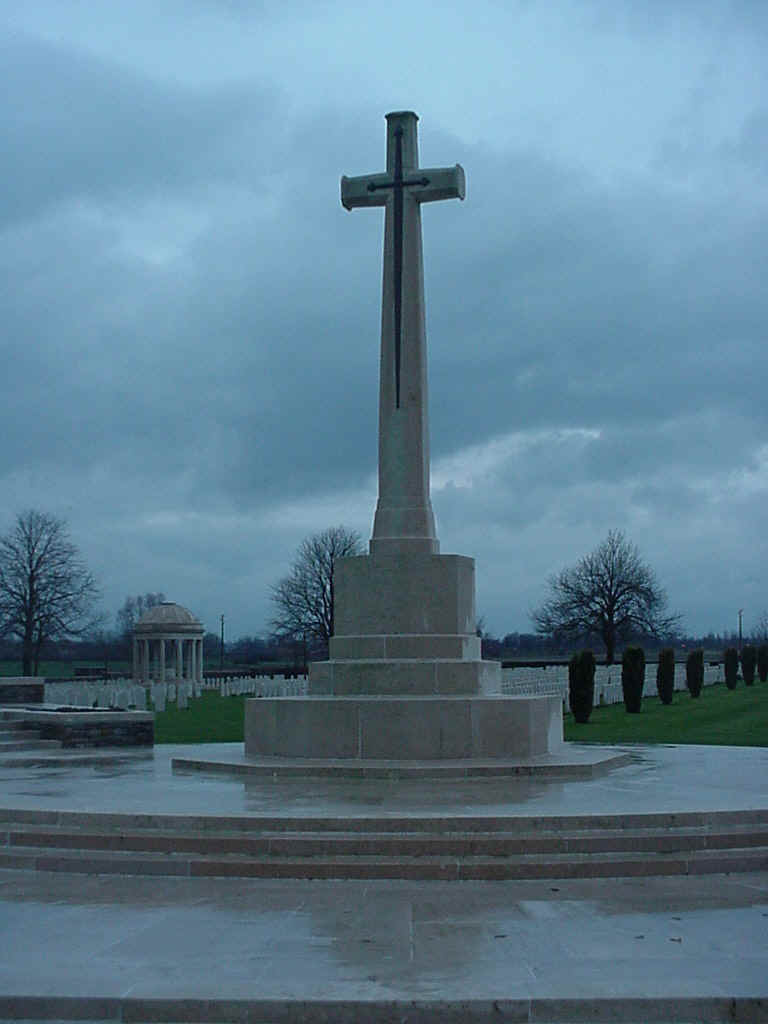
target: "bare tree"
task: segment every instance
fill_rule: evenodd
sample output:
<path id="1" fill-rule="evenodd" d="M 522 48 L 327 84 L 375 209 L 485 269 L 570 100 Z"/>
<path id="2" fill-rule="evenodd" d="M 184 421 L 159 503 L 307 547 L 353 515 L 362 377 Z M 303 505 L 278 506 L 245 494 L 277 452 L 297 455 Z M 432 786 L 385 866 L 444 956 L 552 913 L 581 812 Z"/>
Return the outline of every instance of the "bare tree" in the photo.
<path id="1" fill-rule="evenodd" d="M 665 614 L 667 598 L 652 569 L 642 561 L 637 548 L 627 540 L 622 531 L 611 530 L 606 539 L 590 554 L 581 559 L 574 567 L 564 569 L 549 579 L 550 595 L 541 606 L 530 613 L 539 634 L 558 634 L 572 639 L 598 637 L 605 647 L 607 663 L 612 665 L 617 642 L 639 632 L 659 637 L 668 636 L 679 624 L 680 616 Z"/>
<path id="2" fill-rule="evenodd" d="M 334 631 L 334 565 L 338 558 L 361 554 L 363 549 L 359 533 L 338 525 L 306 538 L 299 547 L 289 574 L 271 588 L 271 599 L 275 608 L 275 615 L 270 624 L 276 634 L 297 639 L 315 640 L 326 646 Z"/>
<path id="3" fill-rule="evenodd" d="M 80 637 L 94 628 L 101 618 L 93 613 L 93 606 L 99 594 L 94 578 L 81 560 L 77 549 L 71 541 L 64 520 L 35 510 L 28 510 L 17 515 L 15 523 L 11 530 L 0 538 L 0 632 L 15 635 L 22 643 L 23 675 L 37 675 L 41 650 L 46 641 Z"/>
<path id="4" fill-rule="evenodd" d="M 132 633 L 137 622 L 149 609 L 165 601 L 165 595 L 160 592 L 155 593 L 149 592 L 142 595 L 128 596 L 116 615 L 116 622 L 118 630 L 124 638 L 128 638 Z"/>
<path id="5" fill-rule="evenodd" d="M 757 622 L 751 632 L 751 638 L 757 642 L 765 642 L 768 638 L 768 610 L 764 610 L 759 617 Z"/>

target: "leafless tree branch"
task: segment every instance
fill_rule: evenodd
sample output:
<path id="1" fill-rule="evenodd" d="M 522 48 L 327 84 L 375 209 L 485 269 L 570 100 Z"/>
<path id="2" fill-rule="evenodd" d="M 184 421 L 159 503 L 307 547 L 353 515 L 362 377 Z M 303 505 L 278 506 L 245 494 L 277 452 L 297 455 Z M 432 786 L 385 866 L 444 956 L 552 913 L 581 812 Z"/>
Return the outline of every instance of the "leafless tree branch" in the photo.
<path id="1" fill-rule="evenodd" d="M 22 641 L 23 673 L 37 675 L 41 649 L 46 641 L 83 636 L 100 622 L 100 617 L 92 612 L 99 593 L 95 580 L 82 561 L 76 547 L 71 541 L 64 521 L 36 510 L 28 510 L 17 515 L 15 523 L 9 532 L 0 538 L 0 632 L 17 636 Z"/>
<path id="2" fill-rule="evenodd" d="M 605 645 L 607 663 L 612 663 L 617 642 L 637 632 L 663 637 L 668 635 L 679 625 L 680 615 L 665 613 L 667 598 L 652 569 L 642 561 L 636 546 L 630 543 L 622 532 L 613 530 L 595 550 L 581 559 L 574 567 L 564 569 L 549 580 L 550 595 L 541 606 L 531 612 L 531 618 L 538 632 L 545 634 L 559 634 L 572 638 L 595 636 Z"/>
<path id="3" fill-rule="evenodd" d="M 275 614 L 270 624 L 276 634 L 297 639 L 313 639 L 326 646 L 334 631 L 334 591 L 333 587 L 334 565 L 338 558 L 361 554 L 363 549 L 359 533 L 338 525 L 306 538 L 299 547 L 289 574 L 271 587 L 271 599 L 275 609 Z"/>

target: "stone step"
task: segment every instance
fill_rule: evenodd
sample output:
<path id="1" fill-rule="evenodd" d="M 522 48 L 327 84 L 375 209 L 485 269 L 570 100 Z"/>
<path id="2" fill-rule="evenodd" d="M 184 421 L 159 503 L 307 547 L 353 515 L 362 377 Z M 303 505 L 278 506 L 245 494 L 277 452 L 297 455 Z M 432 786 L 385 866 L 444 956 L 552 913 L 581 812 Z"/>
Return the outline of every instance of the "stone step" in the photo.
<path id="1" fill-rule="evenodd" d="M 0 729 L 0 740 L 6 740 L 16 738 L 22 736 L 36 738 L 40 738 L 40 730 L 27 728 L 21 723 L 8 723 Z"/>
<path id="2" fill-rule="evenodd" d="M 0 851 L 0 868 L 91 874 L 150 875 L 193 877 L 223 877 L 329 879 L 378 878 L 422 880 L 487 880 L 585 878 L 744 872 L 768 870 L 768 848 L 713 850 L 637 855 L 616 852 L 595 854 L 535 854 L 494 857 L 473 856 L 461 858 L 428 855 L 391 857 L 369 855 L 322 857 L 289 857 L 224 855 L 212 856 L 149 852 L 72 850 L 49 848 L 43 853 L 26 847 L 3 847 Z"/>
<path id="3" fill-rule="evenodd" d="M 556 834 L 478 833 L 411 834 L 400 836 L 378 832 L 303 833 L 219 834 L 108 831 L 104 832 L 26 826 L 22 828 L 0 829 L 0 846 L 19 848 L 47 848 L 131 852 L 156 852 L 176 854 L 227 855 L 284 857 L 363 856 L 406 857 L 432 856 L 465 858 L 474 856 L 501 857 L 538 854 L 649 853 L 653 854 L 703 850 L 718 850 L 768 847 L 768 826 L 747 825 L 721 829 L 623 830 Z"/>
<path id="4" fill-rule="evenodd" d="M 21 739 L 21 734 L 17 734 L 17 739 L 4 739 L 0 736 L 0 757 L 5 753 L 19 751 L 45 750 L 53 748 L 61 749 L 61 743 L 57 740 L 45 740 L 34 737 Z"/>
<path id="5" fill-rule="evenodd" d="M 123 1022 L 127 1024 L 221 1024 L 226 1021 L 241 1024 L 330 1024 L 392 1024 L 393 1020 L 416 1024 L 488 1024 L 512 1020 L 521 1024 L 604 1024 L 609 1021 L 624 1024 L 695 1024 L 723 1022 L 756 1022 L 765 1020 L 765 999 L 759 996 L 725 995 L 640 996 L 636 995 L 472 998 L 464 999 L 438 998 L 294 999 L 175 996 L 61 996 L 51 995 L 0 995 L 0 1024 L 6 1021 L 42 1022 L 87 1021 L 91 1024 Z"/>
<path id="6" fill-rule="evenodd" d="M 0 826 L 23 825 L 43 825 L 97 831 L 126 831 L 174 832 L 214 835 L 245 835 L 273 833 L 323 834 L 332 833 L 411 835 L 498 833 L 524 835 L 560 835 L 567 832 L 600 833 L 604 831 L 640 830 L 648 832 L 673 829 L 720 829 L 753 826 L 768 826 L 768 809 L 739 809 L 696 812 L 669 812 L 561 815 L 536 817 L 511 815 L 473 815 L 345 816 L 193 815 L 147 812 L 119 813 L 0 807 Z"/>
<path id="7" fill-rule="evenodd" d="M 65 748 L 57 741 L 51 741 L 57 744 L 55 750 L 38 749 L 12 752 L 0 756 L 0 766 L 7 768 L 55 768 L 88 765 L 112 765 L 120 762 L 146 760 L 152 760 L 152 748 L 142 747 L 97 747 Z"/>

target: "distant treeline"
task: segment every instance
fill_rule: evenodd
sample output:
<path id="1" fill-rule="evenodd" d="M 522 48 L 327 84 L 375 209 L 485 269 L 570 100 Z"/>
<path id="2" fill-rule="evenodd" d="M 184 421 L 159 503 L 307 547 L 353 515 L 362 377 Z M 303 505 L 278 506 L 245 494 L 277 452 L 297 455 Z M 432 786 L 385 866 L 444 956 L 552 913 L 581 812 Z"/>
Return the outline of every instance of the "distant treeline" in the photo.
<path id="1" fill-rule="evenodd" d="M 223 669 L 230 675 L 268 672 L 283 673 L 303 670 L 307 662 L 327 657 L 327 651 L 321 646 L 274 637 L 246 636 L 225 644 L 222 658 L 220 637 L 210 632 L 204 635 L 204 653 L 206 670 L 213 674 Z M 601 647 L 599 643 L 567 641 L 532 633 L 509 633 L 500 639 L 484 631 L 481 633 L 483 657 L 500 660 L 512 667 L 517 664 L 541 664 L 566 663 L 574 651 L 591 645 L 599 661 Z M 78 641 L 49 642 L 42 655 L 45 661 L 95 664 L 107 670 L 112 663 L 130 663 L 131 653 L 129 639 L 115 633 L 101 632 Z M 702 636 L 682 636 L 661 640 L 651 637 L 635 637 L 631 642 L 642 646 L 653 661 L 662 647 L 673 646 L 679 659 L 684 661 L 687 651 L 703 648 L 707 658 L 720 656 L 724 649 L 739 644 L 736 634 L 709 634 Z M 21 644 L 11 639 L 0 639 L 0 661 L 18 661 L 21 657 Z"/>

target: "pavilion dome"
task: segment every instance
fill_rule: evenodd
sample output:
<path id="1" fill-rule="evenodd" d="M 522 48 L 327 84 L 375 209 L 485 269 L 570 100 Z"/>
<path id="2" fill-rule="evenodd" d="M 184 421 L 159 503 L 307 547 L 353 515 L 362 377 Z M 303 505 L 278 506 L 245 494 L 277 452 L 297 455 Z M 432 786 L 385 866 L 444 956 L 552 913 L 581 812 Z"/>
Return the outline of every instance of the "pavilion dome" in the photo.
<path id="1" fill-rule="evenodd" d="M 204 629 L 200 621 L 187 609 L 180 605 L 173 602 L 166 601 L 154 606 L 144 613 L 135 625 L 134 632 L 140 634 L 182 633 L 194 635 L 203 633 Z"/>

